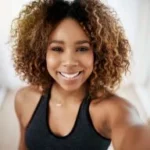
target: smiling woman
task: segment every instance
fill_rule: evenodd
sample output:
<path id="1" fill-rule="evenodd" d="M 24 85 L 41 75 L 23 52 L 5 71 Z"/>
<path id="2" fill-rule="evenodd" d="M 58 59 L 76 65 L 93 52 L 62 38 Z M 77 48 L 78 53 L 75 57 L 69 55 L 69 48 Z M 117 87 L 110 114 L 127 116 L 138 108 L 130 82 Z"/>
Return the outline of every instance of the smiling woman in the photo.
<path id="1" fill-rule="evenodd" d="M 124 34 L 124 31 L 115 15 L 116 14 L 112 11 L 102 3 L 98 1 L 89 1 L 88 3 L 84 1 L 80 3 L 79 1 L 67 2 L 59 1 L 35 1 L 25 8 L 20 14 L 20 18 L 14 20 L 14 25 L 12 29 L 13 49 L 14 47 L 13 56 L 15 62 L 15 66 L 16 70 L 21 77 L 26 80 L 33 85 L 41 86 L 45 90 L 50 87 L 53 81 L 47 70 L 45 60 L 47 47 L 51 41 L 50 40 L 50 36 L 57 27 L 60 22 L 66 18 L 71 18 L 76 21 L 75 25 L 80 29 L 82 26 L 82 35 L 84 39 L 77 39 L 80 40 L 88 40 L 90 43 L 90 45 L 93 49 L 93 53 L 95 61 L 93 66 L 94 68 L 88 80 L 90 90 L 89 90 L 93 98 L 96 97 L 96 93 L 100 91 L 106 95 L 107 91 L 105 87 L 108 89 L 113 90 L 115 86 L 119 84 L 122 77 L 122 73 L 127 71 L 129 65 L 128 56 L 130 49 L 129 43 Z M 68 35 L 71 28 L 68 24 L 63 33 L 57 33 L 57 37 L 61 34 L 65 35 L 66 32 Z M 69 39 L 72 40 L 77 34 L 73 30 Z M 63 39 L 56 39 L 58 40 L 62 40 L 65 42 Z M 24 64 L 24 61 L 29 62 Z"/>
<path id="2" fill-rule="evenodd" d="M 40 150 L 68 150 L 72 149 L 79 150 L 85 150 L 90 149 L 99 150 L 106 150 L 110 144 L 111 140 L 116 150 L 124 150 L 134 149 L 138 150 L 150 148 L 148 141 L 149 130 L 140 120 L 134 107 L 124 99 L 114 94 L 115 89 L 122 79 L 122 75 L 128 71 L 130 46 L 128 41 L 125 36 L 123 28 L 116 17 L 115 13 L 101 2 L 97 0 L 85 0 L 81 1 L 75 0 L 71 2 L 60 0 L 36 0 L 25 6 L 18 18 L 14 20 L 11 35 L 13 43 L 13 57 L 15 69 L 22 79 L 27 81 L 30 85 L 19 90 L 16 95 L 15 102 L 15 109 L 20 125 L 20 131 L 21 135 L 19 149 Z M 137 148 L 133 143 L 138 142 Z"/>
<path id="3" fill-rule="evenodd" d="M 87 36 L 82 28 L 78 23 L 78 22 L 74 20 L 69 18 L 70 19 L 64 19 L 50 35 L 49 44 L 46 56 L 47 68 L 49 73 L 56 82 L 56 83 L 62 87 L 62 89 L 69 91 L 73 91 L 79 89 L 83 90 L 83 86 L 82 86 L 89 77 L 91 75 L 93 68 L 93 52 L 92 47 L 90 44 L 90 40 L 88 36 Z"/>

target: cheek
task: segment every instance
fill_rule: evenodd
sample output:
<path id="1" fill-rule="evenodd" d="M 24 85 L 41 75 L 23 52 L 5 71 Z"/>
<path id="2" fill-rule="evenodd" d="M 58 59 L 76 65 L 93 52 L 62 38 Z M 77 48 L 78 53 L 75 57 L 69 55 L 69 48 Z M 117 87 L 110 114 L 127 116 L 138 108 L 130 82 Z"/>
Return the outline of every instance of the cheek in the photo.
<path id="1" fill-rule="evenodd" d="M 49 55 L 47 55 L 46 58 L 47 69 L 50 71 L 52 69 L 56 68 L 59 62 L 58 61 L 56 58 L 56 57 Z"/>
<path id="2" fill-rule="evenodd" d="M 90 69 L 91 70 L 93 70 L 94 58 L 93 52 L 92 52 L 88 54 L 83 61 L 85 64 L 86 62 L 86 67 Z"/>

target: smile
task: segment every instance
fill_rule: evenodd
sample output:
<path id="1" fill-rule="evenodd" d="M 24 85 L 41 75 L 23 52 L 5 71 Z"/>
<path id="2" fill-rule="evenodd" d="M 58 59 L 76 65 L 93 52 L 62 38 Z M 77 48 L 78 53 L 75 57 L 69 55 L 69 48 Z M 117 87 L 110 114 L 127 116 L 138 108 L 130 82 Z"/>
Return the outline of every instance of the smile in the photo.
<path id="1" fill-rule="evenodd" d="M 81 71 L 78 72 L 70 74 L 68 73 L 59 72 L 60 75 L 68 79 L 73 79 L 79 76 L 81 72 Z"/>

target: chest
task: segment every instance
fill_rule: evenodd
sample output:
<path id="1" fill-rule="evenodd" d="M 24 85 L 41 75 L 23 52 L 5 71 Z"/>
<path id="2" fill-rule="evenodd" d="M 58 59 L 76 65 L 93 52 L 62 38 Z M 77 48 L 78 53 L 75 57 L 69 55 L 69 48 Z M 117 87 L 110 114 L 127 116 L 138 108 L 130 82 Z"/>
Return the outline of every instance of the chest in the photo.
<path id="1" fill-rule="evenodd" d="M 79 118 L 81 114 L 81 110 L 80 105 L 74 106 L 67 108 L 60 108 L 54 107 L 51 105 L 49 105 L 48 123 L 49 128 L 51 131 L 55 136 L 59 136 L 64 137 L 68 135 L 73 131 L 76 126 L 78 122 L 80 122 Z M 103 108 L 100 109 L 102 110 L 97 109 L 95 105 L 91 103 L 87 109 L 88 113 L 84 115 L 87 115 L 87 118 L 89 122 L 96 132 L 100 133 L 99 134 L 104 136 L 105 132 L 104 130 L 105 120 L 106 119 L 105 116 Z"/>
<path id="2" fill-rule="evenodd" d="M 90 104 L 88 108 L 89 115 L 85 111 L 84 107 L 80 107 L 80 105 L 63 109 L 59 109 L 59 110 L 54 107 L 48 106 L 50 108 L 45 107 L 45 103 L 44 102 L 44 107 L 39 107 L 36 112 L 31 121 L 26 131 L 26 139 L 25 139 L 27 147 L 32 150 L 36 149 L 38 150 L 42 149 L 47 150 L 51 149 L 54 150 L 58 149 L 61 150 L 74 149 L 83 150 L 92 149 L 99 150 L 97 149 L 106 150 L 110 144 L 110 140 L 106 139 L 102 137 L 103 133 L 102 129 L 103 129 L 104 118 L 105 118 L 103 113 L 104 113 L 102 109 L 97 112 L 99 110 L 94 107 L 95 106 Z M 100 135 L 96 134 L 97 131 Z M 45 119 L 45 115 L 46 113 L 46 117 Z"/>

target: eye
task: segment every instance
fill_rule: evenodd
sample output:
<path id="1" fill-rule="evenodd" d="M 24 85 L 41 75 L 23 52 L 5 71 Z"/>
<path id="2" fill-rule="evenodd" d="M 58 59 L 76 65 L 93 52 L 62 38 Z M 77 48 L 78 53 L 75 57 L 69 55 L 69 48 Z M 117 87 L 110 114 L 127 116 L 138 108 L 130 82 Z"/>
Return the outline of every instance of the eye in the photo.
<path id="1" fill-rule="evenodd" d="M 53 50 L 51 51 L 62 52 L 63 51 L 61 47 L 55 47 L 51 48 Z"/>
<path id="2" fill-rule="evenodd" d="M 78 48 L 78 51 L 85 52 L 83 51 L 88 51 L 90 49 L 87 47 L 82 47 Z"/>

